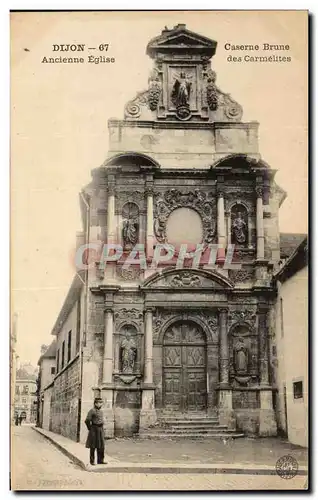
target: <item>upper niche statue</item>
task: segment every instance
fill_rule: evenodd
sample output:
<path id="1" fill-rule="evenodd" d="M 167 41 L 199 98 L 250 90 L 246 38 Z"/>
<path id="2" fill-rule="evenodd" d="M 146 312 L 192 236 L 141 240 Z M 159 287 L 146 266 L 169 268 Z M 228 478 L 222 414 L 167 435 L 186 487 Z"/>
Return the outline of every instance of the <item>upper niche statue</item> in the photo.
<path id="1" fill-rule="evenodd" d="M 187 76 L 185 72 L 181 71 L 179 77 L 177 77 L 173 86 L 172 95 L 171 95 L 173 103 L 178 107 L 176 108 L 186 106 L 184 107 L 189 107 L 190 99 L 191 87 L 192 85 Z"/>
<path id="2" fill-rule="evenodd" d="M 241 244 L 245 244 L 247 241 L 247 224 L 243 217 L 241 212 L 239 212 L 237 216 L 234 219 L 232 223 L 232 230 L 233 242 L 236 243 Z"/>
<path id="3" fill-rule="evenodd" d="M 124 246 L 125 248 L 129 248 L 135 246 L 138 240 L 138 224 L 136 220 L 131 218 L 124 220 L 123 225 L 123 236 Z"/>

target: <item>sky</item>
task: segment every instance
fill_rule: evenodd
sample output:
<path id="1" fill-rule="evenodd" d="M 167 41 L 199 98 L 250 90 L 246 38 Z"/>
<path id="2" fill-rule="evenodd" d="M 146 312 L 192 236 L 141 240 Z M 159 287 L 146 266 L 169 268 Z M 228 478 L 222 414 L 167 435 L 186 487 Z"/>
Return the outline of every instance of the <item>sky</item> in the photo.
<path id="1" fill-rule="evenodd" d="M 276 180 L 288 195 L 280 211 L 280 228 L 282 232 L 307 232 L 307 42 L 305 14 L 293 12 L 220 12 L 145 12 L 11 13 L 11 299 L 11 310 L 17 312 L 18 352 L 22 361 L 29 361 L 35 365 L 40 355 L 40 345 L 52 342 L 51 331 L 73 277 L 74 268 L 71 256 L 74 249 L 76 232 L 82 229 L 77 193 L 91 180 L 91 170 L 101 165 L 108 154 L 108 118 L 123 118 L 124 105 L 139 92 L 146 89 L 152 62 L 145 52 L 147 42 L 166 26 L 170 28 L 179 23 L 185 23 L 190 30 L 216 40 L 219 44 L 211 65 L 217 74 L 217 85 L 243 106 L 243 121 L 257 120 L 260 124 L 259 141 L 261 157 L 277 172 Z M 83 43 L 93 47 L 109 43 L 108 56 L 117 59 L 113 65 L 94 64 L 70 65 L 40 63 L 44 58 L 59 54 L 52 52 L 52 44 Z M 229 54 L 223 46 L 227 44 L 289 44 L 292 63 L 237 63 L 226 61 Z"/>

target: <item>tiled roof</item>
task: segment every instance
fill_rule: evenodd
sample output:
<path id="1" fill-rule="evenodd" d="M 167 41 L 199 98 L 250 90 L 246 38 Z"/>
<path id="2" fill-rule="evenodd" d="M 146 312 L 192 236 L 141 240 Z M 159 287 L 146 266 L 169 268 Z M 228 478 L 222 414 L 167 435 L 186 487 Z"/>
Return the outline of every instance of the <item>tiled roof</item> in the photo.
<path id="1" fill-rule="evenodd" d="M 38 365 L 41 363 L 42 359 L 55 358 L 56 354 L 56 341 L 55 338 L 47 349 L 40 357 L 38 361 Z"/>
<path id="2" fill-rule="evenodd" d="M 53 341 L 45 352 L 42 356 L 42 358 L 54 358 L 56 355 L 56 340 L 54 339 Z"/>
<path id="3" fill-rule="evenodd" d="M 280 250 L 281 258 L 283 259 L 288 258 L 301 243 L 307 236 L 306 234 L 294 233 L 280 233 Z"/>

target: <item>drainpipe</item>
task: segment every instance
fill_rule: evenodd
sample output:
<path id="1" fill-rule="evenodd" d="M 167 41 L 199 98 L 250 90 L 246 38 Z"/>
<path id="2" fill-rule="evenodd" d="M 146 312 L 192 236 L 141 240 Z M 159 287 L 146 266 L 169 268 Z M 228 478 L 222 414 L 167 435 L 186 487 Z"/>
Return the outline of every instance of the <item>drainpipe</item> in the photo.
<path id="1" fill-rule="evenodd" d="M 82 389 L 83 377 L 83 349 L 86 345 L 87 333 L 88 304 L 88 265 L 86 265 L 84 281 L 79 273 L 76 274 L 80 279 L 84 285 L 84 323 L 82 333 L 80 336 L 79 357 L 80 372 L 79 376 L 80 382 L 80 391 L 79 398 L 78 415 L 77 438 L 78 443 L 80 440 L 81 414 Z M 85 205 L 86 209 L 85 239 L 85 244 L 89 244 L 90 232 L 90 209 L 89 198 L 87 202 L 84 191 L 80 191 L 80 196 Z M 88 254 L 87 257 L 88 260 Z"/>

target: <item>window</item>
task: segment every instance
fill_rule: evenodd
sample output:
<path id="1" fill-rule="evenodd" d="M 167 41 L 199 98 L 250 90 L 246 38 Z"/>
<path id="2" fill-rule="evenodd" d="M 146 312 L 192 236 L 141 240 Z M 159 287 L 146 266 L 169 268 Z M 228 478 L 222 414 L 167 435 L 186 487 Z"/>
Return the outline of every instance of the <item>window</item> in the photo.
<path id="1" fill-rule="evenodd" d="M 26 404 L 27 402 L 27 400 L 24 396 L 22 399 L 22 404 Z"/>
<path id="2" fill-rule="evenodd" d="M 51 375 L 54 375 L 55 373 L 55 367 L 51 367 Z"/>
<path id="3" fill-rule="evenodd" d="M 20 395 L 20 390 L 19 386 L 16 386 L 15 390 L 15 394 L 17 395 Z"/>
<path id="4" fill-rule="evenodd" d="M 25 395 L 29 394 L 29 389 L 28 385 L 24 385 L 23 388 L 22 394 L 26 394 Z"/>
<path id="5" fill-rule="evenodd" d="M 76 353 L 78 353 L 80 344 L 80 338 L 81 320 L 81 296 L 78 301 L 77 308 L 77 315 L 76 334 Z"/>
<path id="6" fill-rule="evenodd" d="M 61 364 L 61 369 L 65 368 L 64 367 L 65 351 L 65 341 L 63 341 L 62 346 Z"/>
<path id="7" fill-rule="evenodd" d="M 57 356 L 56 369 L 57 374 L 59 371 L 59 356 L 60 352 L 58 348 L 57 352 Z"/>
<path id="8" fill-rule="evenodd" d="M 302 381 L 298 381 L 293 383 L 293 391 L 294 399 L 302 399 L 303 397 L 303 383 Z"/>
<path id="9" fill-rule="evenodd" d="M 283 307 L 283 300 L 284 299 L 280 298 L 280 318 L 281 338 L 285 337 L 284 336 L 284 324 Z"/>
<path id="10" fill-rule="evenodd" d="M 71 347 L 72 335 L 72 331 L 69 331 L 68 336 L 68 345 L 67 358 L 67 362 L 69 362 L 71 358 Z"/>

